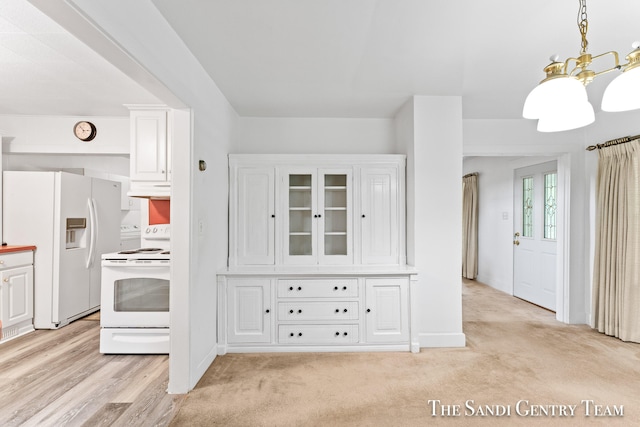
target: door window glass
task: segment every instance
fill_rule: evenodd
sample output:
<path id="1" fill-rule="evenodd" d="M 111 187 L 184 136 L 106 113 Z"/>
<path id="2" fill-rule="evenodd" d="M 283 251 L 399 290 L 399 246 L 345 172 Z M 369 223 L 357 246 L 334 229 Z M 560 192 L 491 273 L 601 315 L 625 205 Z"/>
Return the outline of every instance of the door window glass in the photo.
<path id="1" fill-rule="evenodd" d="M 544 175 L 544 237 L 546 239 L 556 239 L 556 221 L 557 199 L 557 173 L 553 172 Z"/>
<path id="2" fill-rule="evenodd" d="M 533 213 L 534 183 L 533 177 L 524 177 L 522 180 L 523 185 L 522 192 L 522 220 L 523 230 L 522 237 L 533 237 Z"/>

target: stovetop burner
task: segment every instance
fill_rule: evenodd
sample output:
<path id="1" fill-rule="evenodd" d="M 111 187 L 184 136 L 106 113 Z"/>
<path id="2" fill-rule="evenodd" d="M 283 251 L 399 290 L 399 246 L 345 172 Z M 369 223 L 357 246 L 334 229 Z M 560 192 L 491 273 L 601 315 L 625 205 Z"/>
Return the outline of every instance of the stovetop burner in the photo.
<path id="1" fill-rule="evenodd" d="M 137 248 L 139 249 L 127 250 L 118 252 L 118 254 L 151 254 L 156 253 L 169 254 L 169 251 L 165 251 L 161 248 Z"/>

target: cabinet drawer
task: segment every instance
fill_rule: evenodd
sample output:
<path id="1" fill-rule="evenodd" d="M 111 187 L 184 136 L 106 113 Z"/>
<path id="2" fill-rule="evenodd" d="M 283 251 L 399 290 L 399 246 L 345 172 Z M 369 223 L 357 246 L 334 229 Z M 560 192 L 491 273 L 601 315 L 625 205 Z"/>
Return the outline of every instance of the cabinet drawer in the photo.
<path id="1" fill-rule="evenodd" d="M 348 324 L 346 325 L 342 324 L 340 325 L 279 325 L 278 332 L 278 342 L 282 344 L 353 344 L 359 342 L 359 334 L 358 325 Z"/>
<path id="2" fill-rule="evenodd" d="M 358 297 L 358 286 L 357 279 L 286 279 L 278 281 L 278 298 L 301 298 L 308 297 L 333 298 Z"/>
<path id="3" fill-rule="evenodd" d="M 25 251 L 23 252 L 18 252 L 12 253 L 0 254 L 0 270 L 20 266 L 29 265 L 33 264 L 33 251 Z"/>
<path id="4" fill-rule="evenodd" d="M 332 301 L 330 302 L 280 302 L 278 305 L 278 320 L 283 321 L 318 320 L 358 320 L 358 302 L 354 301 Z"/>

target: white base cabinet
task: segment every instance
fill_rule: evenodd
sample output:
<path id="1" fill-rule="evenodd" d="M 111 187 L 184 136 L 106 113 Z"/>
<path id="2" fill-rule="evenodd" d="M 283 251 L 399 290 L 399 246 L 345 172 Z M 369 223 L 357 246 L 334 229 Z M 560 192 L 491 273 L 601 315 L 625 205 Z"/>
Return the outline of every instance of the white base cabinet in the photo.
<path id="1" fill-rule="evenodd" d="M 34 330 L 33 323 L 33 252 L 29 251 L 0 254 L 0 343 Z"/>
<path id="2" fill-rule="evenodd" d="M 409 281 L 416 273 L 409 268 L 403 268 L 392 274 L 374 274 L 362 272 L 342 275 L 316 273 L 307 275 L 293 274 L 273 271 L 267 274 L 228 271 L 218 275 L 219 327 L 219 354 L 230 352 L 324 351 L 370 351 L 374 350 L 407 351 L 411 349 L 409 298 Z"/>

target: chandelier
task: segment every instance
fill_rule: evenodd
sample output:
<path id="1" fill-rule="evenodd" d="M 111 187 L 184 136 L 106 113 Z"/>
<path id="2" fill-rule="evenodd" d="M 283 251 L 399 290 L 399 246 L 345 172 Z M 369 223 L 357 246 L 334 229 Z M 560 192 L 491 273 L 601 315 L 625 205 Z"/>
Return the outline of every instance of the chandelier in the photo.
<path id="1" fill-rule="evenodd" d="M 603 111 L 615 112 L 632 110 L 640 108 L 640 42 L 633 42 L 633 51 L 626 56 L 627 63 L 620 65 L 618 52 L 612 51 L 593 56 L 587 52 L 588 43 L 587 38 L 588 25 L 586 0 L 580 0 L 577 21 L 582 40 L 580 55 L 576 58 L 571 57 L 560 63 L 558 55 L 551 56 L 551 63 L 544 68 L 547 77 L 530 92 L 525 101 L 522 117 L 529 119 L 538 119 L 537 130 L 541 132 L 552 132 L 568 130 L 586 126 L 595 120 L 594 109 L 588 100 L 586 88 L 597 76 L 617 70 L 622 70 L 622 74 L 616 77 L 607 87 L 604 92 L 601 107 Z M 614 66 L 597 72 L 590 69 L 592 62 L 604 57 L 612 57 Z"/>

